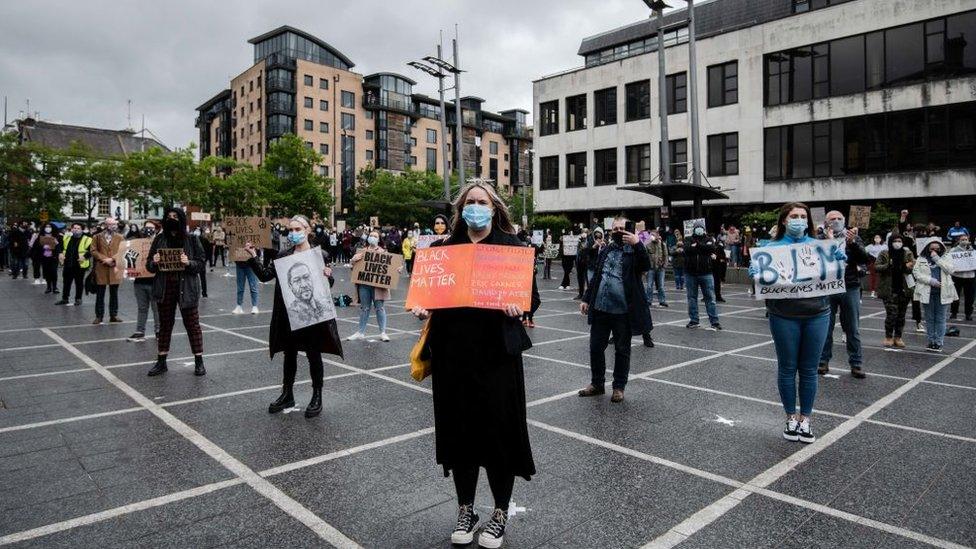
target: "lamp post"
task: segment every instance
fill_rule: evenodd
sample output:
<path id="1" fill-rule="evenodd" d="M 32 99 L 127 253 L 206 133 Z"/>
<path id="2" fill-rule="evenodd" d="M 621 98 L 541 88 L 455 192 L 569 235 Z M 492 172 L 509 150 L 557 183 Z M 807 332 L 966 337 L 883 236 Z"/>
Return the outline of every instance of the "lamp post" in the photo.
<path id="1" fill-rule="evenodd" d="M 670 6 L 662 0 L 642 0 L 656 15 L 657 25 L 659 104 L 659 117 L 661 141 L 660 151 L 661 157 L 660 162 L 662 183 L 666 185 L 671 183 L 670 166 L 670 156 L 668 134 L 668 127 L 666 76 L 666 68 L 664 48 L 663 26 L 663 10 Z"/>
<path id="2" fill-rule="evenodd" d="M 699 131 L 697 83 L 696 54 L 694 6 L 693 0 L 685 0 L 687 4 L 687 10 L 689 41 L 689 69 L 688 90 L 690 97 L 691 148 L 692 156 L 691 161 L 693 172 L 692 182 L 697 185 L 701 185 L 701 170 L 699 169 L 700 149 Z"/>
<path id="3" fill-rule="evenodd" d="M 523 181 L 521 185 L 522 197 L 522 221 L 523 227 L 527 227 L 527 213 L 526 192 L 525 188 L 527 184 Z M 524 152 L 528 158 L 529 165 L 531 166 L 534 149 L 528 149 Z"/>

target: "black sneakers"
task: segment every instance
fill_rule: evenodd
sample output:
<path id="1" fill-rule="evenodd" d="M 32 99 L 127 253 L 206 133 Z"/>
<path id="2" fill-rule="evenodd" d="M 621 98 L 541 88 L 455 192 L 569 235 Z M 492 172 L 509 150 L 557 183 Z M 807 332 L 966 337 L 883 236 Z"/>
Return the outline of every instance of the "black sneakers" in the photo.
<path id="1" fill-rule="evenodd" d="M 799 424 L 797 429 L 799 441 L 803 443 L 813 443 L 816 439 L 809 424 L 809 418 L 804 418 Z"/>
<path id="2" fill-rule="evenodd" d="M 828 373 L 829 373 L 829 367 L 828 363 L 820 363 L 818 366 L 817 373 L 820 375 L 824 375 Z"/>
<path id="3" fill-rule="evenodd" d="M 485 526 L 478 538 L 479 546 L 488 549 L 496 549 L 502 546 L 508 515 L 506 510 L 499 509 L 495 509 L 490 520 Z"/>
<path id="4" fill-rule="evenodd" d="M 784 438 L 789 441 L 799 441 L 799 435 L 798 430 L 799 422 L 794 418 L 791 417 L 787 419 L 786 426 L 783 433 Z"/>
<path id="5" fill-rule="evenodd" d="M 686 325 L 686 328 L 690 329 L 694 329 L 699 327 L 700 326 L 699 322 L 691 321 Z"/>
<path id="6" fill-rule="evenodd" d="M 851 374 L 853 378 L 860 379 L 865 379 L 866 375 L 863 370 L 860 366 L 851 366 Z"/>
<path id="7" fill-rule="evenodd" d="M 145 335 L 143 332 L 136 332 L 131 335 L 132 336 L 127 337 L 128 341 L 137 342 L 141 342 L 146 340 Z"/>
<path id="8" fill-rule="evenodd" d="M 469 544 L 473 541 L 474 535 L 479 519 L 478 515 L 474 513 L 473 504 L 459 506 L 458 517 L 456 525 L 451 537 L 451 543 L 457 545 L 465 545 Z"/>
<path id="9" fill-rule="evenodd" d="M 722 328 L 721 324 L 716 322 L 716 323 L 711 324 L 711 328 L 716 331 L 720 331 L 724 328 Z"/>

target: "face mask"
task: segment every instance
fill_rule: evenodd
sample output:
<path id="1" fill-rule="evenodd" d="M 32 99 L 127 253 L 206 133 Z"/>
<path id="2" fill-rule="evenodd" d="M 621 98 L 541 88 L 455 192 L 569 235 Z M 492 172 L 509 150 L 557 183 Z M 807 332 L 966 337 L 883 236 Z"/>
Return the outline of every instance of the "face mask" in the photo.
<path id="1" fill-rule="evenodd" d="M 808 223 L 806 219 L 788 219 L 786 230 L 787 234 L 793 237 L 798 237 L 804 234 L 808 227 Z"/>
<path id="2" fill-rule="evenodd" d="M 179 219 L 173 219 L 168 217 L 163 220 L 163 226 L 166 231 L 174 233 L 179 232 L 181 228 Z"/>
<path id="3" fill-rule="evenodd" d="M 371 236 L 367 238 L 367 243 L 371 246 L 375 246 L 379 243 L 379 238 L 377 237 Z"/>
<path id="4" fill-rule="evenodd" d="M 288 239 L 292 244 L 297 245 L 305 241 L 306 236 L 304 232 L 288 232 Z"/>
<path id="5" fill-rule="evenodd" d="M 52 231 L 53 230 L 49 227 L 45 227 L 44 231 L 45 233 L 50 234 Z"/>
<path id="6" fill-rule="evenodd" d="M 892 247 L 894 250 L 898 250 L 902 249 L 903 245 L 903 243 L 901 242 L 894 242 L 892 243 Z"/>
<path id="7" fill-rule="evenodd" d="M 462 211 L 462 217 L 471 229 L 480 230 L 489 226 L 492 218 L 492 210 L 487 206 L 476 204 L 467 204 Z"/>
<path id="8" fill-rule="evenodd" d="M 76 230 L 72 230 L 71 232 L 74 237 L 79 237 L 82 235 L 82 231 L 80 230 L 74 229 Z"/>
<path id="9" fill-rule="evenodd" d="M 829 227 L 833 230 L 835 234 L 844 231 L 845 224 L 843 219 L 837 219 L 829 222 Z"/>
<path id="10" fill-rule="evenodd" d="M 620 245 L 624 244 L 623 243 L 623 233 L 617 232 L 615 232 L 611 234 L 611 238 L 615 244 Z"/>
<path id="11" fill-rule="evenodd" d="M 968 249 L 970 245 L 970 242 L 967 240 L 960 240 L 959 242 L 959 246 L 963 248 L 967 248 Z"/>
<path id="12" fill-rule="evenodd" d="M 693 234 L 697 236 L 703 236 L 705 232 L 704 228 L 700 227 L 697 227 L 693 229 Z"/>

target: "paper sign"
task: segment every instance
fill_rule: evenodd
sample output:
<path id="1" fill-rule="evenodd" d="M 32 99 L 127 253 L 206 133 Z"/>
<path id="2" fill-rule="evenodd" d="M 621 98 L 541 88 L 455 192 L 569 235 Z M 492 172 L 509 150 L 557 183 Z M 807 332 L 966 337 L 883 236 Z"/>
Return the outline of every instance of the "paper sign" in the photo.
<path id="1" fill-rule="evenodd" d="M 251 257 L 244 249 L 244 245 L 248 242 L 252 242 L 257 249 L 272 248 L 271 228 L 268 218 L 251 216 L 253 217 L 225 217 L 223 225 L 226 235 L 226 245 L 231 251 L 231 260 L 236 261 L 246 261 Z"/>
<path id="2" fill-rule="evenodd" d="M 934 241 L 937 242 L 941 242 L 941 238 L 937 237 L 918 237 L 915 239 L 916 249 L 916 255 L 921 256 L 923 251 L 927 248 L 930 243 Z"/>
<path id="3" fill-rule="evenodd" d="M 757 300 L 774 299 L 798 299 L 842 293 L 846 291 L 844 276 L 846 261 L 839 261 L 834 258 L 837 249 L 844 250 L 845 241 L 823 240 L 810 243 L 796 244 L 784 246 L 768 246 L 751 250 L 752 265 L 756 265 L 760 272 L 754 278 L 756 290 L 755 295 Z"/>
<path id="4" fill-rule="evenodd" d="M 543 259 L 554 259 L 558 258 L 559 254 L 559 245 L 555 244 L 548 244 L 543 251 Z"/>
<path id="5" fill-rule="evenodd" d="M 416 248 L 418 249 L 429 248 L 433 243 L 438 241 L 447 239 L 448 235 L 419 235 L 416 239 L 417 243 Z"/>
<path id="6" fill-rule="evenodd" d="M 563 256 L 575 256 L 577 252 L 579 240 L 579 235 L 563 235 L 562 240 Z"/>
<path id="7" fill-rule="evenodd" d="M 370 227 L 374 228 L 378 228 L 380 226 L 378 216 L 371 216 L 370 219 Z"/>
<path id="8" fill-rule="evenodd" d="M 976 271 L 976 250 L 972 250 L 948 252 L 957 272 Z"/>
<path id="9" fill-rule="evenodd" d="M 403 259 L 401 255 L 389 253 L 381 250 L 373 251 L 364 249 L 359 252 L 363 256 L 361 260 L 354 262 L 350 279 L 353 283 L 387 289 L 395 289 L 399 281 L 399 269 L 403 263 Z"/>
<path id="10" fill-rule="evenodd" d="M 848 219 L 848 225 L 851 227 L 856 227 L 862 229 L 867 229 L 870 224 L 871 206 L 862 206 L 852 205 L 850 208 L 850 213 Z"/>
<path id="11" fill-rule="evenodd" d="M 159 255 L 159 261 L 157 261 L 158 270 L 163 272 L 176 271 L 182 271 L 185 267 L 181 260 L 182 248 L 160 248 L 156 250 Z"/>
<path id="12" fill-rule="evenodd" d="M 704 218 L 695 218 L 697 219 L 685 220 L 683 223 L 683 228 L 684 236 L 688 237 L 692 236 L 693 230 L 697 223 L 705 228 L 706 222 Z"/>
<path id="13" fill-rule="evenodd" d="M 542 230 L 533 230 L 531 239 L 531 243 L 537 246 L 542 245 L 544 238 L 544 234 Z"/>
<path id="14" fill-rule="evenodd" d="M 603 220 L 603 228 L 606 230 L 610 230 L 612 226 L 613 220 L 616 218 L 612 217 L 605 217 Z"/>
<path id="15" fill-rule="evenodd" d="M 819 227 L 824 225 L 826 212 L 824 207 L 816 207 L 810 209 L 811 215 L 811 220 L 814 226 L 815 227 Z"/>
<path id="16" fill-rule="evenodd" d="M 640 221 L 635 224 L 635 233 L 639 233 L 645 231 L 646 229 L 646 225 L 645 221 Z"/>
<path id="17" fill-rule="evenodd" d="M 336 224 L 335 225 L 337 232 L 344 232 L 346 229 L 346 221 L 344 220 L 336 220 Z"/>
<path id="18" fill-rule="evenodd" d="M 117 263 L 124 267 L 124 274 L 125 278 L 143 278 L 155 276 L 145 269 L 146 262 L 152 242 L 151 238 L 140 238 L 126 241 L 124 247 L 120 247 L 120 257 L 117 258 Z"/>
<path id="19" fill-rule="evenodd" d="M 527 311 L 531 306 L 531 299 L 535 250 L 530 247 L 475 244 L 439 246 L 417 251 L 406 302 L 407 310 L 417 306 L 429 309 L 464 307 L 503 309 L 511 303 Z"/>
<path id="20" fill-rule="evenodd" d="M 211 221 L 211 214 L 203 212 L 191 212 L 190 217 L 191 221 L 207 221 L 207 222 Z"/>
<path id="21" fill-rule="evenodd" d="M 293 331 L 337 318 L 328 281 L 324 274 L 325 265 L 320 247 L 314 247 L 308 250 L 273 260 L 278 283 L 287 312 L 291 330 Z"/>

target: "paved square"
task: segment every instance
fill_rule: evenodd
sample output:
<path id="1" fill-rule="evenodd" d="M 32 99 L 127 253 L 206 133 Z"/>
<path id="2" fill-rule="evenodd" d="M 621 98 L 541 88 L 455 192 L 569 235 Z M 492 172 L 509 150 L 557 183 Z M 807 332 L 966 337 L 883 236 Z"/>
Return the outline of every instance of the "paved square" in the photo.
<path id="1" fill-rule="evenodd" d="M 233 316 L 235 281 L 219 268 L 208 275 L 210 297 L 200 302 L 208 376 L 195 378 L 185 334 L 177 323 L 168 374 L 151 379 L 144 374 L 155 358 L 155 342 L 128 343 L 136 310 L 130 282 L 120 289 L 122 324 L 92 326 L 93 296 L 80 308 L 58 306 L 29 282 L 0 277 L 0 298 L 5 303 L 0 330 L 0 544 L 18 547 L 448 547 L 456 511 L 453 484 L 434 462 L 430 384 L 412 381 L 407 358 L 421 324 L 404 310 L 402 289 L 387 303 L 389 342 L 380 342 L 374 316 L 364 341 L 344 342 L 345 358 L 326 361 L 323 415 L 307 421 L 299 410 L 271 416 L 265 410 L 280 390 L 281 357 L 270 360 L 266 346 L 273 284 L 261 286 L 261 312 Z M 507 547 L 976 547 L 976 325 L 960 322 L 961 338 L 947 338 L 945 355 L 923 352 L 924 334 L 908 333 L 906 351 L 882 350 L 883 308 L 878 300 L 864 298 L 861 325 L 868 379 L 855 381 L 848 373 L 842 333 L 837 327 L 831 375 L 821 378 L 814 425 L 819 441 L 807 447 L 781 439 L 782 415 L 775 383 L 776 361 L 761 303 L 750 298 L 745 287 L 728 286 L 720 309 L 724 331 L 688 330 L 684 292 L 668 291 L 669 308 L 653 307 L 655 349 L 633 339 L 631 379 L 624 404 L 574 396 L 589 379 L 588 329 L 573 295 L 540 280 L 543 302 L 524 362 L 531 441 L 539 474 L 530 482 L 516 481 Z M 340 333 L 345 337 L 357 329 L 358 307 L 338 308 Z M 311 392 L 306 364 L 300 361 L 295 400 L 303 408 Z M 476 504 L 483 516 L 490 513 L 491 495 L 483 477 Z M 351 294 L 347 269 L 339 268 L 337 292 Z"/>

